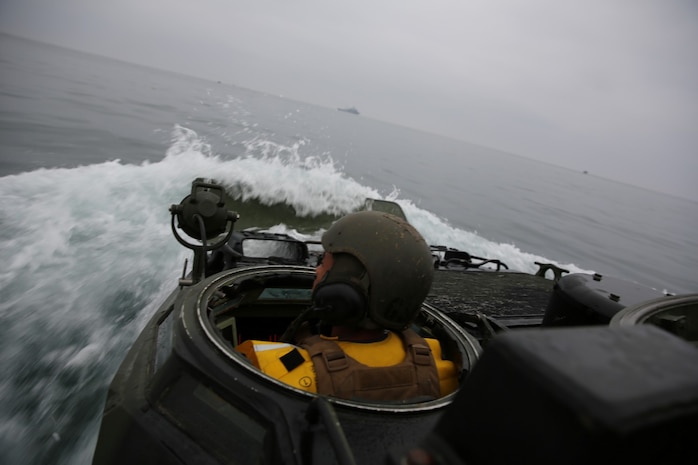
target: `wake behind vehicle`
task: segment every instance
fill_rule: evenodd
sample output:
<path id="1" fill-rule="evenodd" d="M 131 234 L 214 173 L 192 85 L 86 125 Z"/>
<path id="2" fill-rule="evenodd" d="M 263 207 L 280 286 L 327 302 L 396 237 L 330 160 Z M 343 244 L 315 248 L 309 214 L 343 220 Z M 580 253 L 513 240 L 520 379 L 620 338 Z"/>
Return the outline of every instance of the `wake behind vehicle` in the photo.
<path id="1" fill-rule="evenodd" d="M 542 366 L 526 384 L 533 391 L 558 389 L 551 381 L 565 365 L 564 357 L 534 350 L 519 355 L 521 345 L 535 347 L 536 336 L 519 337 L 516 328 L 539 326 L 545 317 L 545 306 L 555 282 L 539 276 L 503 271 L 505 264 L 444 247 L 432 247 L 435 267 L 439 270 L 430 294 L 412 327 L 419 335 L 439 339 L 445 357 L 457 366 L 461 391 L 440 398 L 390 403 L 345 400 L 311 393 L 293 387 L 262 373 L 234 348 L 245 339 L 277 341 L 294 319 L 311 304 L 311 289 L 318 250 L 317 243 L 300 241 L 286 235 L 232 229 L 238 215 L 226 210 L 225 193 L 220 185 L 197 180 L 192 185 L 192 192 L 180 204 L 171 206 L 173 232 L 180 243 L 194 251 L 193 269 L 160 307 L 130 350 L 110 386 L 93 463 L 148 463 L 179 464 L 260 463 L 309 464 L 396 463 L 424 452 L 438 463 L 453 463 L 467 455 L 487 461 L 480 448 L 505 440 L 491 427 L 497 416 L 487 416 L 486 409 L 496 413 L 503 400 L 491 394 L 497 390 L 488 372 L 514 383 L 522 374 L 502 356 L 512 350 L 524 362 Z M 647 402 L 630 410 L 636 416 L 673 403 L 656 394 L 679 390 L 684 414 L 669 415 L 659 425 L 673 425 L 676 418 L 696 425 L 698 410 L 698 365 L 686 376 L 669 376 L 675 371 L 667 369 L 668 388 L 654 386 L 636 394 Z M 649 338 L 671 348 L 664 357 L 683 364 L 698 352 L 686 342 L 668 334 L 635 335 L 633 326 L 627 351 Z M 462 451 L 452 436 L 463 419 L 471 430 L 481 421 L 487 434 Z M 589 340 L 608 337 L 595 334 L 566 339 L 569 353 L 588 349 Z M 514 402 L 522 419 L 528 417 L 526 392 L 511 392 L 509 403 Z M 546 426 L 561 420 L 554 404 L 535 422 Z M 584 395 L 574 375 L 568 390 L 572 402 Z M 625 427 L 625 416 L 604 419 L 610 427 Z M 593 393 L 602 400 L 607 393 L 601 385 Z M 489 298 L 475 295 L 477 290 L 490 289 Z M 192 244 L 179 235 L 178 228 L 195 240 Z M 614 375 L 620 382 L 627 377 L 621 368 Z M 476 370 L 486 345 L 486 363 Z M 477 435 L 473 430 L 462 438 L 467 442 Z M 530 432 L 521 431 L 520 438 L 531 438 Z M 483 265 L 494 266 L 494 271 L 482 271 Z"/>

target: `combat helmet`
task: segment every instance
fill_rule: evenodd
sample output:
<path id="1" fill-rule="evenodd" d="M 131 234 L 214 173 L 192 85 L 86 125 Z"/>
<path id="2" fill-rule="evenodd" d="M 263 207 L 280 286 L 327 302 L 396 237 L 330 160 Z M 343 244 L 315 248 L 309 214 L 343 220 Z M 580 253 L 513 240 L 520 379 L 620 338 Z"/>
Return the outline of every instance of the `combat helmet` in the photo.
<path id="1" fill-rule="evenodd" d="M 430 248 L 417 230 L 406 221 L 394 215 L 376 211 L 364 211 L 350 214 L 336 221 L 322 236 L 322 245 L 326 252 L 332 252 L 335 262 L 326 279 L 314 290 L 314 296 L 322 295 L 324 286 L 339 282 L 345 282 L 360 293 L 364 315 L 354 315 L 354 322 L 361 317 L 367 317 L 381 327 L 393 330 L 402 330 L 416 317 L 430 289 L 434 273 L 433 263 Z"/>

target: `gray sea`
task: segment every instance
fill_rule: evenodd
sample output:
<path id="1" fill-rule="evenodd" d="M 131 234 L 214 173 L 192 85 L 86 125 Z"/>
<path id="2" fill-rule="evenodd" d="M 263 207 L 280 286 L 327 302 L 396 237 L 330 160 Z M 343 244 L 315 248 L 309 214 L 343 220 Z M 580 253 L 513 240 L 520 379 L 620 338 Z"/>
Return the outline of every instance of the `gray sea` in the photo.
<path id="1" fill-rule="evenodd" d="M 187 253 L 171 236 L 168 207 L 186 196 L 195 177 L 216 178 L 244 206 L 239 227 L 258 225 L 305 238 L 318 238 L 331 219 L 359 208 L 367 197 L 396 201 L 431 244 L 447 245 L 506 262 L 510 269 L 535 272 L 535 261 L 555 263 L 573 272 L 599 272 L 672 293 L 698 292 L 698 203 L 611 181 L 456 140 L 242 88 L 232 83 L 202 80 L 7 36 L 0 35 L 0 344 L 0 464 L 90 464 L 107 386 L 130 344 L 166 294 L 174 288 Z"/>

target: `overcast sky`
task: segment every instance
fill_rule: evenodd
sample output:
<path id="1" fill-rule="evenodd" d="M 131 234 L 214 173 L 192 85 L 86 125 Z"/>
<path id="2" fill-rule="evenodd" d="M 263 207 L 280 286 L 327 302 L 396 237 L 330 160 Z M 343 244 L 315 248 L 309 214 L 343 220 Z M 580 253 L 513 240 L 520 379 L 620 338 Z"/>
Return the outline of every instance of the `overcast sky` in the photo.
<path id="1" fill-rule="evenodd" d="M 212 79 L 328 107 L 357 106 L 362 115 L 452 137 L 617 180 L 698 200 L 698 1 L 694 0 L 369 0 L 334 1 L 330 0 L 0 0 L 0 27 L 2 31 L 117 58 Z"/>

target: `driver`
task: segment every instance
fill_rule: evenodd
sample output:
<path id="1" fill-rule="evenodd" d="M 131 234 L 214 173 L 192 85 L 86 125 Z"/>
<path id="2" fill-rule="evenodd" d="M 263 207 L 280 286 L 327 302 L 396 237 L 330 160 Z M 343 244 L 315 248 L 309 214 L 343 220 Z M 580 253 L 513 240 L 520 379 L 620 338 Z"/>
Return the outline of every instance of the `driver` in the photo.
<path id="1" fill-rule="evenodd" d="M 296 344 L 259 341 L 245 341 L 237 347 L 255 366 L 271 376 L 300 389 L 345 399 L 379 401 L 408 401 L 437 398 L 455 391 L 458 386 L 458 372 L 453 362 L 443 359 L 439 342 L 435 339 L 421 337 L 409 327 L 419 312 L 431 286 L 434 271 L 430 248 L 416 229 L 398 216 L 370 210 L 347 215 L 334 223 L 322 237 L 324 253 L 316 271 L 316 278 L 313 284 L 313 306 L 296 319 L 282 339 L 294 339 Z M 320 324 L 314 329 L 308 322 L 317 320 Z"/>

